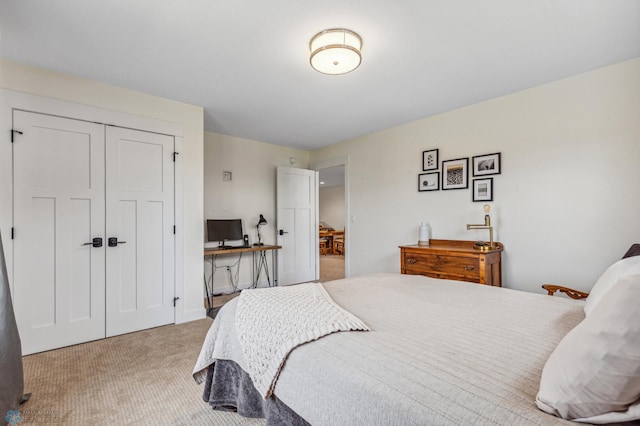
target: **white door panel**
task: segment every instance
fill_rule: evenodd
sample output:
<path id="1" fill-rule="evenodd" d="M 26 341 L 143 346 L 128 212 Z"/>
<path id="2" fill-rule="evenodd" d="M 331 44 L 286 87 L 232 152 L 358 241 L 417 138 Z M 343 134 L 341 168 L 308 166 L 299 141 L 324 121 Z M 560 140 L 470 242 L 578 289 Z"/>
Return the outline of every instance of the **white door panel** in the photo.
<path id="1" fill-rule="evenodd" d="M 290 243 L 294 237 L 294 233 L 288 231 L 289 230 L 293 230 L 295 226 L 295 210 L 291 208 L 278 208 L 277 225 L 278 229 L 287 230 L 286 235 L 278 236 L 278 240 L 277 244 L 282 246 L 278 258 L 279 284 L 283 286 L 285 282 L 284 277 L 295 274 L 296 263 L 295 260 L 295 244 Z"/>
<path id="2" fill-rule="evenodd" d="M 109 278 L 114 277 L 107 282 L 111 286 L 108 290 L 109 293 L 117 294 L 117 298 L 109 299 L 109 309 L 108 313 L 117 315 L 121 313 L 135 312 L 138 304 L 137 286 L 138 282 L 137 235 L 136 229 L 137 217 L 137 201 L 131 200 L 123 200 L 118 202 L 118 210 L 111 209 L 113 215 L 117 217 L 110 217 L 110 221 L 113 225 L 115 230 L 107 234 L 113 236 L 117 232 L 124 244 L 119 244 L 116 250 L 109 252 L 108 259 L 109 265 L 107 272 Z"/>
<path id="3" fill-rule="evenodd" d="M 78 241 L 83 243 L 91 241 L 85 237 L 90 234 L 91 224 L 91 200 L 83 199 L 73 199 L 69 204 L 70 209 L 66 214 L 71 225 L 70 245 L 68 248 L 70 254 L 71 282 L 69 304 L 70 321 L 80 321 L 90 319 L 92 315 L 91 308 L 91 300 L 92 294 L 91 287 L 85 284 L 91 282 L 91 275 L 92 271 L 91 256 L 95 253 L 94 248 L 90 246 L 78 245 Z M 98 260 L 104 260 L 101 254 Z M 101 304 L 105 297 L 101 297 Z M 104 247 L 98 250 L 104 251 Z M 104 281 L 103 276 L 99 280 Z M 101 266 L 100 271 L 104 270 Z"/>
<path id="4" fill-rule="evenodd" d="M 56 217 L 55 198 L 32 197 L 32 209 L 22 216 L 23 224 L 16 229 L 27 230 L 25 226 L 28 222 L 28 213 L 31 213 L 31 233 L 26 235 L 20 235 L 20 242 L 25 244 L 16 244 L 17 248 L 38 248 L 38 257 L 29 255 L 31 261 L 19 262 L 19 266 L 23 266 L 17 275 L 16 296 L 16 304 L 28 300 L 28 296 L 33 290 L 36 295 L 33 299 L 32 314 L 28 326 L 35 328 L 51 327 L 56 325 L 56 265 L 56 236 L 55 221 Z M 35 274 L 36 269 L 33 264 L 36 259 L 38 264 L 38 275 Z M 26 336 L 27 342 L 31 341 L 30 336 Z M 21 306 L 23 312 L 28 309 Z"/>
<path id="5" fill-rule="evenodd" d="M 104 337 L 105 322 L 104 263 L 104 247 L 96 248 L 86 244 L 96 237 L 104 237 L 104 127 L 98 124 L 27 112 L 13 111 L 14 128 L 19 128 L 22 132 L 13 145 L 14 169 L 14 225 L 16 236 L 14 243 L 14 302 L 24 355 Z"/>
<path id="6" fill-rule="evenodd" d="M 174 142 L 173 137 L 128 129 L 107 127 L 107 218 L 106 231 L 107 237 L 116 237 L 120 243 L 115 247 L 107 247 L 107 336 L 111 336 L 174 322 L 174 244 L 173 240 L 174 208 L 173 160 Z"/>
<path id="7" fill-rule="evenodd" d="M 317 171 L 285 167 L 277 167 L 277 217 L 278 229 L 284 231 L 281 236 L 278 232 L 278 244 L 283 247 L 278 257 L 279 285 L 286 285 L 319 279 L 317 266 L 318 256 L 317 201 L 318 197 Z"/>

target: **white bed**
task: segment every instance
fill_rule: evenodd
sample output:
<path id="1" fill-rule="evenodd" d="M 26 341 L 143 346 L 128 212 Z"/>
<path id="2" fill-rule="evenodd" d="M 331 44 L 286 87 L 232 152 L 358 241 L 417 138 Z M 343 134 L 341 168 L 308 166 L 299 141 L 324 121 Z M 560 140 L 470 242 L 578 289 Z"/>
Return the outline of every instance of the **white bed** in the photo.
<path id="1" fill-rule="evenodd" d="M 362 320 L 372 331 L 335 333 L 299 347 L 291 352 L 275 386 L 274 396 L 312 425 L 401 424 L 505 424 L 569 424 L 563 420 L 540 411 L 535 404 L 542 370 L 546 360 L 563 336 L 584 318 L 583 301 L 460 282 L 440 280 L 419 276 L 388 274 L 377 274 L 325 283 L 324 287 L 336 303 Z M 247 371 L 235 332 L 237 299 L 223 306 L 208 336 L 214 343 L 205 345 L 196 369 L 204 374 L 213 359 L 231 360 Z"/>

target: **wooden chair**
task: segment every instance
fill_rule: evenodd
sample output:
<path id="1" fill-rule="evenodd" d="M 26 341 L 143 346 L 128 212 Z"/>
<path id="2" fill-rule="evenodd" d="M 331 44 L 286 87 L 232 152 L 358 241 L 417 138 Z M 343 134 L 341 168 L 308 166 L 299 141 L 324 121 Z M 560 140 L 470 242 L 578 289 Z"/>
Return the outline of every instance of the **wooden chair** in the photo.
<path id="1" fill-rule="evenodd" d="M 551 284 L 545 284 L 541 287 L 547 291 L 548 295 L 552 296 L 558 291 L 564 293 L 571 298 L 576 299 L 586 299 L 590 294 L 563 286 Z M 635 243 L 630 246 L 627 252 L 623 255 L 622 259 L 626 258 L 640 255 L 640 244 Z"/>
<path id="2" fill-rule="evenodd" d="M 327 241 L 328 240 L 323 238 L 319 240 L 319 247 L 320 255 L 326 255 L 328 251 Z"/>
<path id="3" fill-rule="evenodd" d="M 340 255 L 344 255 L 344 231 L 334 231 L 333 241 L 333 245 L 332 249 L 334 254 Z"/>
<path id="4" fill-rule="evenodd" d="M 545 284 L 541 287 L 547 291 L 549 296 L 553 296 L 557 291 L 564 293 L 568 296 L 573 299 L 584 299 L 588 297 L 590 293 L 587 293 L 562 286 L 551 284 Z"/>

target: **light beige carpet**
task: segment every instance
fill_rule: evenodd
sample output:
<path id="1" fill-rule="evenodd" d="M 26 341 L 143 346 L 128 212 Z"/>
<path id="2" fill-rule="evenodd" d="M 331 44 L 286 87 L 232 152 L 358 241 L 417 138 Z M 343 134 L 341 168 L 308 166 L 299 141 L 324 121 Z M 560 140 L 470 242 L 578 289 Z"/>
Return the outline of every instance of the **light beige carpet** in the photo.
<path id="1" fill-rule="evenodd" d="M 345 278 L 345 257 L 340 255 L 320 255 L 320 282 L 325 282 Z"/>
<path id="2" fill-rule="evenodd" d="M 25 391 L 33 394 L 30 400 L 20 407 L 23 421 L 19 424 L 111 425 L 117 424 L 136 425 L 266 425 L 263 419 L 246 419 L 234 413 L 213 411 L 202 399 L 203 385 L 196 385 L 191 374 L 206 333 L 211 323 L 210 318 L 183 324 L 166 326 L 24 357 Z"/>

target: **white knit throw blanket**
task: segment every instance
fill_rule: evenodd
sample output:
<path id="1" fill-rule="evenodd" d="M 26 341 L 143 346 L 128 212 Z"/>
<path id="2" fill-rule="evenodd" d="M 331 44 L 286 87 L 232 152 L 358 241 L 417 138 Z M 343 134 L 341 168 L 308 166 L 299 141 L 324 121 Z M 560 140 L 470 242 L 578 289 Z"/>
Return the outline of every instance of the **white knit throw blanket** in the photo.
<path id="1" fill-rule="evenodd" d="M 307 283 L 288 287 L 277 287 L 242 291 L 237 305 L 236 318 L 236 330 L 248 372 L 256 388 L 266 400 L 272 394 L 279 374 L 289 353 L 298 346 L 335 332 L 354 330 L 368 331 L 369 329 L 361 320 L 339 306 L 333 301 L 320 283 Z"/>

